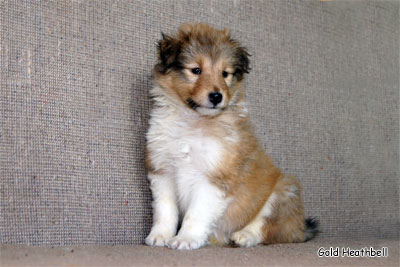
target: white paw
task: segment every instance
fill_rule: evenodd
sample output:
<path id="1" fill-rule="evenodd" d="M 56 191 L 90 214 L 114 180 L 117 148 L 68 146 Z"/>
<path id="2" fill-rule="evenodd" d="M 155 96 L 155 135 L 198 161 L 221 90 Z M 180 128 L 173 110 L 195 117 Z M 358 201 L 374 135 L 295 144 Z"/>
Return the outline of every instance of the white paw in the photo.
<path id="1" fill-rule="evenodd" d="M 241 230 L 241 231 L 236 232 L 231 235 L 231 240 L 234 241 L 235 244 L 241 247 L 250 247 L 258 245 L 261 241 L 261 238 L 253 233 L 249 231 L 245 230 Z"/>
<path id="2" fill-rule="evenodd" d="M 151 246 L 167 246 L 168 241 L 173 235 L 173 234 L 158 232 L 160 231 L 151 231 L 151 232 L 147 237 L 145 240 L 145 244 Z"/>
<path id="3" fill-rule="evenodd" d="M 168 241 L 168 247 L 172 249 L 184 250 L 188 250 L 197 249 L 205 245 L 206 244 L 206 240 L 187 236 L 179 236 L 179 235 L 172 238 Z"/>

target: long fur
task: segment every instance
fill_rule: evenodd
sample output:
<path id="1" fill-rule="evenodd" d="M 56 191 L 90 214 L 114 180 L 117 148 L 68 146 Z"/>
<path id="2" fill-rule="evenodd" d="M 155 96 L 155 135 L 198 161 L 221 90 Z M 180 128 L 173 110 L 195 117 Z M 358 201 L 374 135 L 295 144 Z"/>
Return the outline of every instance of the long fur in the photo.
<path id="1" fill-rule="evenodd" d="M 236 41 L 232 39 L 228 30 L 217 30 L 205 24 L 183 24 L 175 36 L 164 35 L 158 44 L 158 61 L 153 70 L 154 84 L 151 93 L 155 104 L 151 114 L 150 125 L 147 135 L 147 145 L 146 164 L 153 197 L 153 227 L 145 243 L 149 245 L 166 246 L 175 249 L 196 249 L 210 242 L 221 244 L 233 243 L 238 246 L 247 247 L 263 244 L 287 242 L 303 242 L 317 235 L 317 222 L 313 220 L 305 220 L 301 196 L 302 187 L 295 178 L 282 173 L 265 153 L 253 133 L 245 104 L 243 79 L 250 70 L 249 52 Z"/>

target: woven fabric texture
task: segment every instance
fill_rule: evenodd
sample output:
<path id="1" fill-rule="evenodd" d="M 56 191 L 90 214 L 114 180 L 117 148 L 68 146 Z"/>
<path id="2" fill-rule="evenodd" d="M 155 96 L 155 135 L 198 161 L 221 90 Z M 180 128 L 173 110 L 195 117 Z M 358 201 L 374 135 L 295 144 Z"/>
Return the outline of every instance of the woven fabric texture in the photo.
<path id="1" fill-rule="evenodd" d="M 304 186 L 303 195 L 306 213 L 319 219 L 324 236 L 362 238 L 399 237 L 399 1 L 335 1 L 331 2 L 319 1 L 146 1 L 135 1 L 0 1 L 1 42 L 0 53 L 0 179 L 0 243 L 19 243 L 39 245 L 125 244 L 142 243 L 151 226 L 151 197 L 144 167 L 144 148 L 150 103 L 148 92 L 151 85 L 151 69 L 155 62 L 156 43 L 162 31 L 170 34 L 184 21 L 206 22 L 218 28 L 230 28 L 235 38 L 241 41 L 251 53 L 252 71 L 247 78 L 247 99 L 255 130 L 266 150 L 283 170 L 298 177 Z"/>

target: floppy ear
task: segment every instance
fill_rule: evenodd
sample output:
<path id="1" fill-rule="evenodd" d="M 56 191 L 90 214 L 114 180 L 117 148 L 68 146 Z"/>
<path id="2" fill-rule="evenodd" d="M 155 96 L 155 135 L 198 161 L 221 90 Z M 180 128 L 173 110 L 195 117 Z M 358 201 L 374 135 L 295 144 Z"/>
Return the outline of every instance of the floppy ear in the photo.
<path id="1" fill-rule="evenodd" d="M 177 59 L 180 53 L 181 48 L 181 44 L 178 40 L 163 33 L 160 34 L 162 34 L 162 38 L 158 43 L 158 54 L 159 62 L 156 66 L 157 70 L 162 73 L 165 73 L 172 68 L 179 68 L 180 64 L 179 64 Z"/>
<path id="2" fill-rule="evenodd" d="M 249 72 L 251 69 L 249 65 L 250 61 L 249 60 L 249 56 L 252 56 L 246 51 L 248 50 L 244 47 L 237 47 L 234 54 L 235 54 L 236 59 L 235 68 L 235 73 L 234 73 L 238 81 L 242 80 L 243 78 L 244 73 L 249 73 Z"/>

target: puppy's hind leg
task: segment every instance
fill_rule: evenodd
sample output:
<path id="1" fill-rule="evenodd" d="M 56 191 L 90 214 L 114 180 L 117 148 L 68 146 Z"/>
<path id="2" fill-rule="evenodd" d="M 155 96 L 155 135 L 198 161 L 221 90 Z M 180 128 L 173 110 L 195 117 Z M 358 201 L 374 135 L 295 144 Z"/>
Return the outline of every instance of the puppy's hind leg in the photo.
<path id="1" fill-rule="evenodd" d="M 263 227 L 264 229 L 265 219 L 271 215 L 273 211 L 275 200 L 276 202 L 276 194 L 272 193 L 263 207 L 256 217 L 252 220 L 249 224 L 239 231 L 233 233 L 230 238 L 235 244 L 241 247 L 250 247 L 255 246 L 263 242 L 264 238 Z"/>
<path id="2" fill-rule="evenodd" d="M 315 236 L 318 232 L 318 222 L 310 219 L 305 220 L 301 198 L 301 184 L 293 177 L 285 176 L 278 181 L 274 190 L 255 219 L 240 231 L 234 232 L 231 236 L 231 240 L 237 245 L 244 247 L 250 247 L 259 244 L 290 243 L 295 242 L 303 242 L 308 240 Z"/>
<path id="3" fill-rule="evenodd" d="M 295 177 L 286 176 L 279 180 L 274 189 L 274 192 L 277 196 L 277 200 L 275 204 L 275 208 L 271 217 L 266 217 L 263 229 L 264 240 L 263 241 L 264 244 L 285 243 L 304 242 L 314 237 L 318 232 L 318 221 L 309 219 L 305 220 L 303 206 L 301 196 L 302 189 L 300 184 Z"/>
<path id="4" fill-rule="evenodd" d="M 169 239 L 173 237 L 176 233 L 179 217 L 179 212 L 177 204 L 176 195 L 174 186 L 175 186 L 174 182 L 171 176 L 160 174 L 153 174 L 149 173 L 150 186 L 153 197 L 152 207 L 153 205 L 153 225 L 150 233 L 145 240 L 145 244 L 152 246 L 166 246 Z"/>

